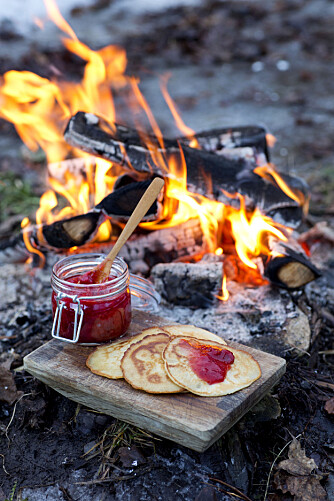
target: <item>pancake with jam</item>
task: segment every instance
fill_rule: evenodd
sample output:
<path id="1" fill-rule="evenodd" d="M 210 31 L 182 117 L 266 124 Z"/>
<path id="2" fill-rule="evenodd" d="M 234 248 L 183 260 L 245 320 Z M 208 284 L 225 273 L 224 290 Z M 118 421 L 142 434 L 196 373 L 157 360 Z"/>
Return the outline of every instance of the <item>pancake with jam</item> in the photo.
<path id="1" fill-rule="evenodd" d="M 136 343 L 131 344 L 125 353 L 121 361 L 121 366 L 124 378 L 131 386 L 137 389 L 143 390 L 149 393 L 178 393 L 184 391 L 182 387 L 170 379 L 166 371 L 164 362 L 161 354 L 171 339 L 167 333 L 161 333 L 146 336 Z"/>
<path id="2" fill-rule="evenodd" d="M 216 397 L 230 394 L 247 387 L 261 376 L 261 369 L 256 360 L 247 352 L 219 343 L 202 340 L 184 336 L 185 337 L 176 337 L 169 342 L 163 352 L 163 356 L 167 373 L 174 383 L 185 388 L 190 392 L 201 396 Z"/>
<path id="3" fill-rule="evenodd" d="M 158 327 L 152 327 L 144 330 L 140 333 L 132 337 L 108 344 L 97 347 L 88 357 L 86 363 L 87 367 L 94 373 L 111 379 L 118 379 L 123 378 L 123 375 L 121 367 L 121 360 L 124 354 L 131 344 L 139 341 L 148 335 L 158 334 L 164 331 Z"/>

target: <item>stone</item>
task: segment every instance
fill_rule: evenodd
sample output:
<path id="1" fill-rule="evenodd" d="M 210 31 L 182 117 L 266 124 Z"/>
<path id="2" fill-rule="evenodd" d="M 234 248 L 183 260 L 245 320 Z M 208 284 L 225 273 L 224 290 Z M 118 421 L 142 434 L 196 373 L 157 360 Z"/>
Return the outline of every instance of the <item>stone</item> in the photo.
<path id="1" fill-rule="evenodd" d="M 297 306 L 296 311 L 296 316 L 293 318 L 287 318 L 282 334 L 282 338 L 283 342 L 301 354 L 305 353 L 309 349 L 311 336 L 311 332 L 309 322 L 307 317 Z"/>

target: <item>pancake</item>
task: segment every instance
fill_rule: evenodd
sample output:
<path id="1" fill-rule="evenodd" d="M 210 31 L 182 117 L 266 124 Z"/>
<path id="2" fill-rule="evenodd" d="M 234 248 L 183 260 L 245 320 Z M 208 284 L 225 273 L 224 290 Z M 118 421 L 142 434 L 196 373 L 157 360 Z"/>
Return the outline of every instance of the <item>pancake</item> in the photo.
<path id="1" fill-rule="evenodd" d="M 192 325 L 182 325 L 168 325 L 163 327 L 163 330 L 172 336 L 184 336 L 191 337 L 208 340 L 216 342 L 223 344 L 227 343 L 221 338 L 219 336 L 204 329 L 196 327 Z"/>
<path id="2" fill-rule="evenodd" d="M 105 345 L 102 345 L 96 348 L 88 357 L 86 363 L 87 367 L 94 373 L 111 379 L 118 379 L 123 378 L 123 375 L 121 367 L 121 360 L 124 354 L 131 344 L 139 341 L 148 335 L 157 334 L 163 332 L 163 329 L 156 327 L 146 329 L 140 333 L 130 338 L 125 339 Z"/>
<path id="3" fill-rule="evenodd" d="M 124 379 L 133 387 L 137 389 L 143 390 L 149 393 L 178 393 L 185 390 L 170 379 L 166 371 L 164 362 L 161 354 L 171 339 L 167 333 L 160 333 L 146 336 L 136 343 L 131 344 L 125 353 L 121 361 L 121 366 Z"/>
<path id="4" fill-rule="evenodd" d="M 191 337 L 176 337 L 169 342 L 163 353 L 166 370 L 171 379 L 178 385 L 197 395 L 211 397 L 216 397 L 230 394 L 247 387 L 255 381 L 261 376 L 261 370 L 259 365 L 255 359 L 246 351 L 238 350 L 227 345 L 213 342 L 208 343 L 202 342 Z M 193 368 L 200 359 L 205 350 L 205 346 L 212 347 L 213 351 L 218 352 L 222 350 L 226 350 L 234 355 L 234 361 L 229 366 L 225 378 L 222 382 L 216 382 L 211 384 L 199 377 Z M 217 362 L 213 361 L 210 365 L 219 372 L 220 368 L 217 369 Z"/>

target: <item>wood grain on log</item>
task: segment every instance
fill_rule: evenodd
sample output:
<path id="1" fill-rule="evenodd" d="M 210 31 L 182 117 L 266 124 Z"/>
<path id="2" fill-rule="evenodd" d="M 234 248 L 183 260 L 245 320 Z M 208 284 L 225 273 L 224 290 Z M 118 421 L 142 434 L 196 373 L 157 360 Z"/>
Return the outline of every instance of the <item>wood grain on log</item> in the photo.
<path id="1" fill-rule="evenodd" d="M 296 240 L 291 237 L 287 242 L 280 241 L 273 237 L 269 237 L 268 243 L 271 251 L 271 255 L 264 259 L 264 276 L 270 280 L 273 284 L 290 289 L 296 289 L 302 287 L 308 283 L 321 276 L 321 272 L 313 265 L 306 255 L 302 248 Z"/>

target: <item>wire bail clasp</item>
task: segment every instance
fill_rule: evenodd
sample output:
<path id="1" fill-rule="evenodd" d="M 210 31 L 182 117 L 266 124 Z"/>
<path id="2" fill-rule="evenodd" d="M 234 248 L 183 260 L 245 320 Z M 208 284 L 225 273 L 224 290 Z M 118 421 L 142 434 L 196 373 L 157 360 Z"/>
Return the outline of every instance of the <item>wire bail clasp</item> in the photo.
<path id="1" fill-rule="evenodd" d="M 53 338 L 71 343 L 77 343 L 79 339 L 83 318 L 84 313 L 80 303 L 80 299 L 77 295 L 73 296 L 68 295 L 63 293 L 57 293 L 56 299 L 57 307 L 54 316 L 52 330 L 51 334 Z M 60 300 L 66 297 L 71 299 L 74 304 L 73 308 L 75 312 L 74 315 L 74 324 L 73 335 L 72 339 L 63 337 L 59 335 L 60 330 L 62 314 L 63 309 L 66 303 Z"/>

